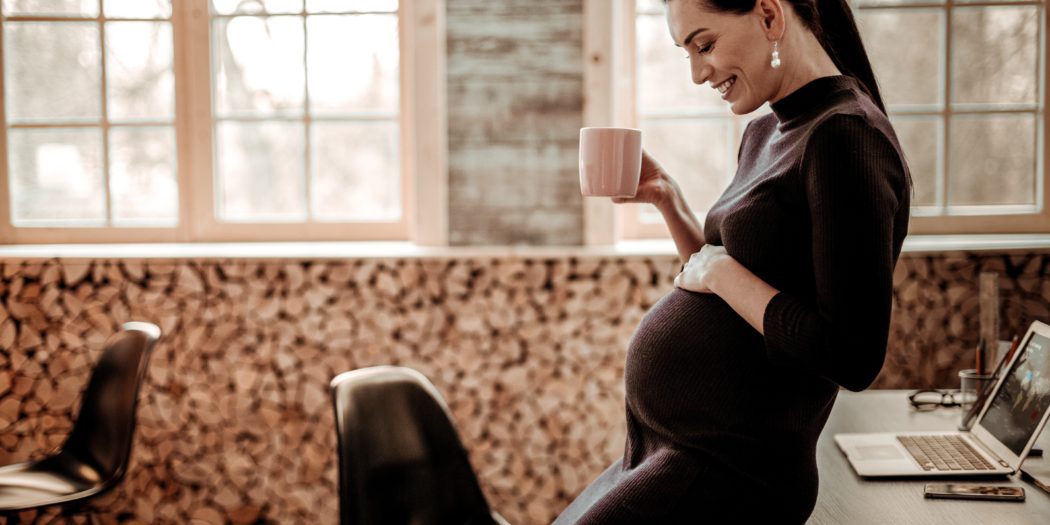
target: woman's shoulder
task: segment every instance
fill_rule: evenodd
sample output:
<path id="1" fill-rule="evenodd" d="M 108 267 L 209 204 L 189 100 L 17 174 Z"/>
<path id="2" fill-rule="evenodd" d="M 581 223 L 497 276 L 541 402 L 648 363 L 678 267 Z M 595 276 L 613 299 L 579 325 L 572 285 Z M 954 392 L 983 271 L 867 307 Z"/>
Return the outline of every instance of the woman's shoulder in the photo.
<path id="1" fill-rule="evenodd" d="M 883 136 L 898 149 L 900 149 L 896 134 L 888 117 L 872 100 L 868 95 L 858 90 L 852 90 L 845 93 L 826 109 L 813 119 L 807 135 L 811 138 L 816 135 L 823 136 L 837 136 L 844 139 L 874 134 Z"/>
<path id="2" fill-rule="evenodd" d="M 903 149 L 888 117 L 872 104 L 873 111 L 861 106 L 851 106 L 828 112 L 813 122 L 806 135 L 803 150 L 807 151 L 814 148 L 853 149 L 849 146 L 861 143 L 877 143 L 884 144 L 887 150 L 896 156 L 903 157 Z"/>
<path id="3" fill-rule="evenodd" d="M 837 171 L 846 166 L 856 167 L 858 172 L 876 170 L 892 180 L 892 184 L 898 193 L 906 191 L 910 186 L 910 172 L 903 149 L 889 120 L 873 103 L 870 108 L 859 105 L 850 106 L 825 114 L 812 125 L 802 149 L 803 154 L 798 162 L 814 167 L 817 172 L 833 167 Z M 846 179 L 850 177 L 819 177 L 820 181 Z M 863 177 L 853 177 L 858 180 Z"/>

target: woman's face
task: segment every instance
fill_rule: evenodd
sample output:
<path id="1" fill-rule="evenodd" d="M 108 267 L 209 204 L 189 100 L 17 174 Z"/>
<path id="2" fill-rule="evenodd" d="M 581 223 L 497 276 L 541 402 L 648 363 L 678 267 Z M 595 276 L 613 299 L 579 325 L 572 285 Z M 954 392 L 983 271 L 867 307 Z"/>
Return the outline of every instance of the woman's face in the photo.
<path id="1" fill-rule="evenodd" d="M 764 31 L 762 17 L 755 11 L 743 15 L 717 12 L 702 6 L 694 0 L 672 0 L 668 3 L 667 18 L 671 35 L 676 44 L 687 51 L 694 83 L 699 84 L 707 83 L 722 94 L 722 98 L 731 104 L 731 110 L 736 114 L 746 114 L 752 112 L 772 97 L 775 93 L 773 70 L 770 65 L 772 46 Z"/>

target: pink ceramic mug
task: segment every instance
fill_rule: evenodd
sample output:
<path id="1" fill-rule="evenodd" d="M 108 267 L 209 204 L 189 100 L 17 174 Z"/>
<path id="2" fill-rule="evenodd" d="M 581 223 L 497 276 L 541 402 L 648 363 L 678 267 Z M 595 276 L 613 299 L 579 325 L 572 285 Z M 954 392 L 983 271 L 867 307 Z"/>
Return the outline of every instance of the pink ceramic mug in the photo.
<path id="1" fill-rule="evenodd" d="M 640 130 L 629 128 L 595 127 L 587 127 L 580 129 L 579 162 L 581 193 L 585 196 L 635 197 L 639 182 L 642 154 Z"/>

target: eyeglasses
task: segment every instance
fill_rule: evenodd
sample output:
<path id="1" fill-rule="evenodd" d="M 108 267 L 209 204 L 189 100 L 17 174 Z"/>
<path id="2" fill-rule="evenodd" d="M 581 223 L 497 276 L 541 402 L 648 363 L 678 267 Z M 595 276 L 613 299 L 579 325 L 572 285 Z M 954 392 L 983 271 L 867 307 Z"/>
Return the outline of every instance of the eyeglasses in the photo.
<path id="1" fill-rule="evenodd" d="M 910 394 L 908 398 L 913 409 L 920 411 L 929 411 L 934 410 L 939 407 L 956 407 L 961 405 L 957 398 L 961 392 L 957 390 L 946 390 L 932 389 L 930 390 L 919 390 Z"/>

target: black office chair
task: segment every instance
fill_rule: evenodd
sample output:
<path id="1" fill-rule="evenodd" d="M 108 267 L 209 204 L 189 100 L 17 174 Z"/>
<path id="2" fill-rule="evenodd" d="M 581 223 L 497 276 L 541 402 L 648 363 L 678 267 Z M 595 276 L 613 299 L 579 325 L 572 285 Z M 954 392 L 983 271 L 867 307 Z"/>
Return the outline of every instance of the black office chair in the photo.
<path id="1" fill-rule="evenodd" d="M 503 518 L 490 510 L 456 431 L 446 404 L 434 385 L 418 371 L 402 367 L 380 366 L 342 373 L 331 381 L 339 453 L 340 521 L 342 525 L 408 525 L 507 524 Z"/>
<path id="2" fill-rule="evenodd" d="M 153 348 L 160 335 L 160 329 L 151 323 L 131 322 L 123 325 L 121 330 L 106 341 L 101 357 L 94 367 L 72 430 L 62 447 L 54 454 L 38 461 L 0 467 L 0 515 L 25 510 L 60 504 L 68 508 L 107 491 L 121 482 L 128 466 L 133 438 L 138 394 L 146 374 L 148 361 Z"/>

